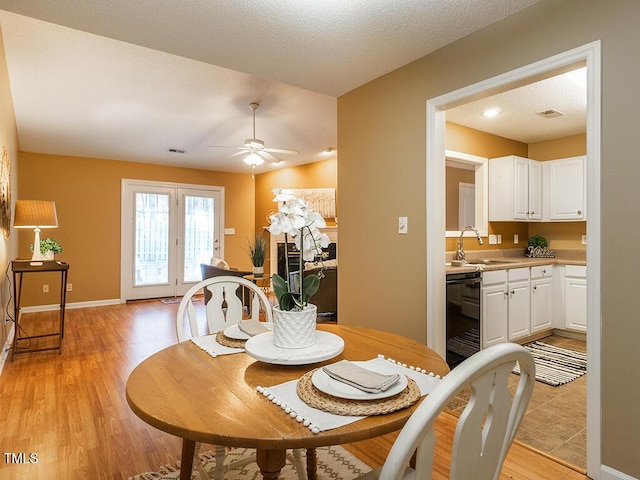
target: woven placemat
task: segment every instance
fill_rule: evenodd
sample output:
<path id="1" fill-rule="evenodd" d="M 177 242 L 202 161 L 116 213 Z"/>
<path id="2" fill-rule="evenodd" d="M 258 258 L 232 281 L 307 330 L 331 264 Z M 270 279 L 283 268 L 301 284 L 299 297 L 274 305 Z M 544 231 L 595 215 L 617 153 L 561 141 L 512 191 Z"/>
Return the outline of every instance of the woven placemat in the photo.
<path id="1" fill-rule="evenodd" d="M 297 384 L 297 394 L 303 401 L 312 407 L 337 415 L 362 416 L 368 416 L 386 414 L 409 407 L 419 400 L 421 395 L 419 387 L 415 381 L 407 376 L 408 384 L 403 391 L 394 396 L 382 399 L 366 400 L 354 400 L 341 398 L 326 394 L 315 387 L 312 382 L 312 376 L 316 370 L 314 369 L 301 377 Z"/>
<path id="2" fill-rule="evenodd" d="M 245 346 L 246 340 L 233 339 L 228 337 L 224 335 L 223 331 L 219 331 L 216 335 L 216 340 L 219 344 L 227 347 L 236 348 L 244 348 Z"/>

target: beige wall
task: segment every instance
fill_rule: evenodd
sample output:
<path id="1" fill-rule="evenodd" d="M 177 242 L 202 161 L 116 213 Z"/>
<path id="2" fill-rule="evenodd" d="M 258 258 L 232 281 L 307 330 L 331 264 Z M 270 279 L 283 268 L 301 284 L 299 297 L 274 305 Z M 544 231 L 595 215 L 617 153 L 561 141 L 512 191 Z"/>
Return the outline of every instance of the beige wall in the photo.
<path id="1" fill-rule="evenodd" d="M 533 143 L 528 145 L 528 158 L 540 161 L 552 160 L 577 156 L 586 155 L 586 134 L 581 134 L 542 142 Z"/>
<path id="2" fill-rule="evenodd" d="M 254 221 L 254 190 L 251 174 L 238 174 L 125 162 L 21 152 L 19 168 L 20 198 L 51 200 L 56 202 L 59 225 L 58 229 L 42 230 L 41 237 L 51 236 L 60 242 L 64 250 L 57 258 L 70 264 L 69 278 L 74 290 L 67 295 L 67 303 L 116 299 L 120 298 L 120 239 L 121 179 L 135 179 L 225 187 L 225 226 L 235 228 L 235 235 L 225 235 L 225 259 L 234 267 L 250 270 L 251 263 L 245 251 L 246 239 L 253 235 Z M 42 279 L 24 286 L 23 305 L 55 304 L 57 300 L 59 276 L 40 274 Z M 33 231 L 20 231 L 18 253 L 21 258 L 30 258 L 29 246 L 33 241 Z M 41 293 L 41 282 L 56 286 L 47 294 Z"/>
<path id="3" fill-rule="evenodd" d="M 337 159 L 333 158 L 325 161 L 294 167 L 277 170 L 262 174 L 256 175 L 255 182 L 255 227 L 256 231 L 264 232 L 264 227 L 269 225 L 268 218 L 268 212 L 278 208 L 273 201 L 274 196 L 271 191 L 275 188 L 292 188 L 296 189 L 307 188 L 336 188 L 336 212 L 338 208 L 337 175 Z M 265 273 L 270 272 L 270 266 L 267 261 L 265 265 Z M 332 219 L 325 219 L 328 225 L 336 224 Z M 268 231 L 264 236 L 268 240 Z M 267 253 L 267 259 L 269 258 L 269 253 Z"/>
<path id="4" fill-rule="evenodd" d="M 640 298 L 637 294 L 637 264 L 619 253 L 640 242 L 640 229 L 629 227 L 629 219 L 639 217 L 636 199 L 640 162 L 635 161 L 640 147 L 640 137 L 636 131 L 640 123 L 637 87 L 640 64 L 629 61 L 640 41 L 640 4 L 634 0 L 544 0 L 525 10 L 341 96 L 338 101 L 338 182 L 340 194 L 340 268 L 339 289 L 341 323 L 373 326 L 426 341 L 426 311 L 429 294 L 426 289 L 426 247 L 429 240 L 426 230 L 426 100 L 600 39 L 602 43 L 602 292 L 602 461 L 606 465 L 636 478 L 640 477 L 637 447 L 640 443 L 640 417 L 633 401 L 640 393 L 636 351 L 640 325 L 632 313 L 640 310 Z M 409 216 L 409 235 L 397 235 L 397 217 Z"/>
<path id="5" fill-rule="evenodd" d="M 6 148 L 9 155 L 11 165 L 10 178 L 10 194 L 13 199 L 12 205 L 17 195 L 17 164 L 19 145 L 10 87 L 8 77 L 2 33 L 0 29 L 0 154 L 2 147 Z M 16 232 L 11 228 L 10 236 L 7 240 L 0 233 L 0 266 L 3 271 L 7 271 L 9 262 L 16 257 Z M 0 280 L 0 299 L 5 310 L 12 312 L 13 304 L 10 300 L 11 296 L 10 291 L 11 285 L 4 274 Z M 12 324 L 3 322 L 7 315 L 3 313 L 3 317 L 0 321 L 0 348 L 4 349 Z M 0 354 L 0 364 L 1 360 L 3 354 Z"/>

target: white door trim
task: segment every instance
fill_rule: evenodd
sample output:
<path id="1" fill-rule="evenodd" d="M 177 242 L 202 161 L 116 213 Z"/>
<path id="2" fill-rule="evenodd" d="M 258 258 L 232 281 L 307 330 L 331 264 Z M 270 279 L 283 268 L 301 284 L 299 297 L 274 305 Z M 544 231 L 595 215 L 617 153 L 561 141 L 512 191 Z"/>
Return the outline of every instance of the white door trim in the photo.
<path id="1" fill-rule="evenodd" d="M 426 124 L 427 226 L 427 345 L 443 356 L 445 352 L 445 243 L 444 192 L 445 126 L 447 109 L 474 99 L 525 84 L 537 77 L 580 61 L 587 61 L 587 210 L 588 214 L 587 233 L 588 296 L 587 313 L 587 359 L 589 366 L 589 374 L 587 378 L 587 473 L 589 477 L 598 480 L 602 476 L 601 451 L 601 381 L 600 360 L 601 338 L 601 94 L 601 43 L 599 40 L 577 48 L 426 101 Z"/>

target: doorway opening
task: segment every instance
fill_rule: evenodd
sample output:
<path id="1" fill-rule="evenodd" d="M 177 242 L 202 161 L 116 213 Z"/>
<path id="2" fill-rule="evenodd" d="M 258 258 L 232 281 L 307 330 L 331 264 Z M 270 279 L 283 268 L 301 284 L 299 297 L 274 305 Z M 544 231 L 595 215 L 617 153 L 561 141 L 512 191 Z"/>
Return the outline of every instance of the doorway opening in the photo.
<path id="1" fill-rule="evenodd" d="M 446 110 L 468 103 L 472 100 L 493 95 L 566 71 L 578 62 L 585 62 L 587 67 L 587 233 L 589 276 L 587 282 L 587 360 L 589 367 L 587 382 L 587 475 L 593 478 L 599 478 L 601 461 L 600 451 L 601 437 L 600 373 L 601 265 L 601 252 L 600 129 L 600 42 L 597 41 L 489 79 L 427 101 L 426 109 L 427 141 L 427 253 L 427 289 L 429 296 L 427 307 L 427 345 L 444 357 L 446 349 L 445 306 L 446 301 L 445 280 L 445 216 L 442 206 L 444 202 Z"/>

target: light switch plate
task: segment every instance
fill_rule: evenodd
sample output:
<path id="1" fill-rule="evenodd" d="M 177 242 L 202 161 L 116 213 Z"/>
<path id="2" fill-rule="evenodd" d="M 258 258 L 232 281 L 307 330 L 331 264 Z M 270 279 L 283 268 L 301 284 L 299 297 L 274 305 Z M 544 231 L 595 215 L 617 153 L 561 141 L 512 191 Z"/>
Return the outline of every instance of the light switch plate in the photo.
<path id="1" fill-rule="evenodd" d="M 501 244 L 502 241 L 501 234 L 498 234 L 497 237 L 497 244 Z"/>
<path id="2" fill-rule="evenodd" d="M 489 235 L 489 243 L 490 245 L 494 245 L 497 244 L 497 235 Z"/>
<path id="3" fill-rule="evenodd" d="M 582 235 L 581 243 L 584 245 L 588 244 L 587 243 L 587 237 L 586 235 Z"/>
<path id="4" fill-rule="evenodd" d="M 514 244 L 518 244 L 519 242 L 519 238 L 518 234 L 514 234 L 513 238 L 513 242 Z"/>
<path id="5" fill-rule="evenodd" d="M 235 233 L 235 228 L 225 228 L 224 230 L 224 234 L 227 235 L 234 235 Z"/>
<path id="6" fill-rule="evenodd" d="M 408 217 L 399 217 L 398 226 L 398 233 L 401 234 L 407 234 L 408 232 Z"/>

